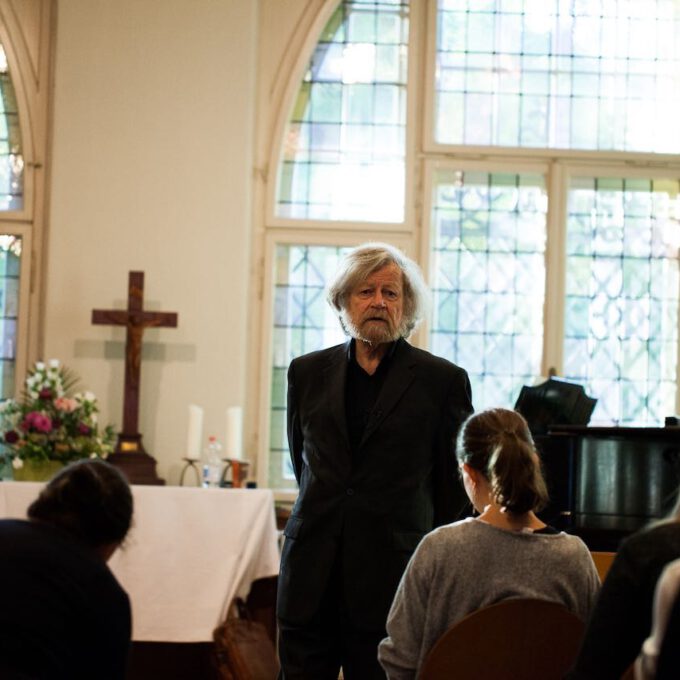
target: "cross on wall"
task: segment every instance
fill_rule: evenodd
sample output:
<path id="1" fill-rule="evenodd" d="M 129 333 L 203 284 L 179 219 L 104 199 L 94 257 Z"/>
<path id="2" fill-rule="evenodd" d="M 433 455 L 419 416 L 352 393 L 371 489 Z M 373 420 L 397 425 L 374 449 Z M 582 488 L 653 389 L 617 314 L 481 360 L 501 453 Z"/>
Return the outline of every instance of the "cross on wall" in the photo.
<path id="1" fill-rule="evenodd" d="M 133 452 L 144 452 L 138 427 L 142 337 L 145 329 L 155 327 L 177 327 L 178 315 L 173 312 L 152 312 L 143 310 L 144 282 L 144 271 L 130 271 L 129 275 L 128 292 L 128 305 L 126 310 L 108 310 L 96 309 L 92 311 L 92 323 L 96 325 L 126 326 L 125 372 L 123 406 L 123 426 L 118 438 L 116 453 Z"/>

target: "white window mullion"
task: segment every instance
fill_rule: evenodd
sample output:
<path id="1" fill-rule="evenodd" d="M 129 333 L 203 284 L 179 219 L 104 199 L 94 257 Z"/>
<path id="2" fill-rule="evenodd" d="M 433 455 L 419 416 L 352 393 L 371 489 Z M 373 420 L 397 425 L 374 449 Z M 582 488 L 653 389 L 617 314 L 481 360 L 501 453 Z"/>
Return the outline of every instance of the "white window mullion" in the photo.
<path id="1" fill-rule="evenodd" d="M 548 179 L 549 204 L 548 209 L 548 235 L 546 253 L 546 291 L 544 313 L 544 349 L 541 374 L 545 376 L 549 375 L 550 370 L 554 369 L 557 375 L 562 375 L 563 369 L 564 305 L 566 290 L 566 271 L 564 255 L 566 251 L 566 220 L 567 178 L 562 165 L 558 162 L 552 162 Z"/>

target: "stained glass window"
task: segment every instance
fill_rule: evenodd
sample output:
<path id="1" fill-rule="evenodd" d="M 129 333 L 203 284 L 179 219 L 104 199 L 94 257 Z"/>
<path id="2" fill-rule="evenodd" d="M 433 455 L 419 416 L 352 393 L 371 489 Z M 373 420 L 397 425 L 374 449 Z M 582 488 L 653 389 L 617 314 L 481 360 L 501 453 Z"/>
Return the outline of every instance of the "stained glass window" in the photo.
<path id="1" fill-rule="evenodd" d="M 22 154 L 16 97 L 8 69 L 5 52 L 0 45 L 0 210 L 19 210 L 23 204 L 23 170 L 24 164 Z"/>
<path id="2" fill-rule="evenodd" d="M 19 304 L 19 283 L 22 242 L 21 238 L 13 235 L 0 235 L 0 398 L 15 397 L 15 369 L 17 338 L 17 324 Z M 23 205 L 23 160 L 16 98 L 9 72 L 5 52 L 0 45 L 0 211 L 20 210 Z"/>
<path id="3" fill-rule="evenodd" d="M 605 178 L 574 178 L 571 183 L 568 204 L 567 268 L 567 293 L 565 317 L 565 376 L 586 386 L 589 393 L 599 400 L 591 422 L 637 425 L 662 424 L 665 416 L 676 413 L 678 338 L 680 219 L 680 184 L 677 180 L 615 179 Z"/>
<path id="4" fill-rule="evenodd" d="M 336 272 L 340 257 L 348 249 L 334 246 L 278 245 L 276 249 L 274 305 L 274 324 L 271 391 L 269 483 L 276 488 L 297 488 L 290 461 L 286 428 L 287 370 L 291 359 L 306 353 L 341 343 L 346 339 L 336 315 L 326 301 L 325 288 L 328 280 Z"/>
<path id="5" fill-rule="evenodd" d="M 470 172 L 440 169 L 435 176 L 433 193 L 432 234 L 433 319 L 431 330 L 431 351 L 464 367 L 470 375 L 475 409 L 494 406 L 512 406 L 523 384 L 533 383 L 540 370 L 543 345 L 543 316 L 545 265 L 547 197 L 543 176 L 527 174 Z"/>
<path id="6" fill-rule="evenodd" d="M 283 218 L 391 222 L 401 222 L 404 218 L 404 199 L 408 2 L 399 0 L 343 0 L 324 27 L 303 79 L 285 133 L 277 186 L 276 215 Z"/>
<path id="7" fill-rule="evenodd" d="M 439 0 L 436 51 L 435 142 L 446 144 L 680 153 L 680 52 L 677 47 L 680 30 L 680 3 L 675 0 L 611 0 L 607 2 L 584 0 Z"/>
<path id="8" fill-rule="evenodd" d="M 0 235 L 0 399 L 15 397 L 15 362 L 17 331 L 17 322 L 19 303 L 19 281 L 22 240 L 18 237 L 7 235 Z"/>

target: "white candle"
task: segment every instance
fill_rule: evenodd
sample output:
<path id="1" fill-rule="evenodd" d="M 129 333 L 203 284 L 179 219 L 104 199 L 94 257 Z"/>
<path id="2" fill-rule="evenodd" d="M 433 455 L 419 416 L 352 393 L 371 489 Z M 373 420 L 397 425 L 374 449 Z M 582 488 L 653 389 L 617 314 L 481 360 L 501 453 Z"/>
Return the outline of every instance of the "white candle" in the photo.
<path id="1" fill-rule="evenodd" d="M 242 460 L 243 455 L 242 448 L 242 421 L 243 419 L 242 408 L 237 406 L 227 408 L 226 415 L 226 421 L 225 454 L 227 458 Z"/>
<path id="2" fill-rule="evenodd" d="M 189 405 L 189 418 L 187 440 L 187 458 L 194 460 L 199 460 L 201 453 L 202 434 L 203 420 L 203 409 L 195 405 Z"/>

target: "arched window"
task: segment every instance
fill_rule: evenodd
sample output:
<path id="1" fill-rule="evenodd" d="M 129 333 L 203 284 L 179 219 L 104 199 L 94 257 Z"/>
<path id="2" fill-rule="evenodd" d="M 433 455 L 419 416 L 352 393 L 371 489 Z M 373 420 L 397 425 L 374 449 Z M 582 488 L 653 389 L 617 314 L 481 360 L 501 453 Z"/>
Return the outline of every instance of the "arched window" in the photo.
<path id="1" fill-rule="evenodd" d="M 680 58 L 675 39 L 680 31 L 680 4 L 674 1 L 620 0 L 564 3 L 557 0 L 425 0 L 421 3 L 344 1 L 327 8 L 329 18 L 316 41 L 308 69 L 290 85 L 295 91 L 281 144 L 274 202 L 265 226 L 268 256 L 265 315 L 273 330 L 271 391 L 264 394 L 263 410 L 270 414 L 271 437 L 263 483 L 293 489 L 285 441 L 285 370 L 291 357 L 338 341 L 321 294 L 339 247 L 367 240 L 388 240 L 416 256 L 428 276 L 433 293 L 432 315 L 415 341 L 469 370 L 475 408 L 513 405 L 523 384 L 532 384 L 553 369 L 561 376 L 580 383 L 599 401 L 591 423 L 660 425 L 667 414 L 678 412 L 678 338 L 680 215 Z M 304 294 L 288 281 L 300 262 L 314 263 L 313 286 Z M 385 109 L 390 111 L 388 146 L 375 146 Z M 378 107 L 383 85 L 392 94 Z M 313 318 L 316 332 L 298 329 L 296 319 L 307 329 Z M 292 340 L 304 334 L 304 346 Z"/>
<path id="2" fill-rule="evenodd" d="M 42 270 L 42 245 L 44 230 L 45 196 L 45 157 L 47 149 L 47 132 L 50 60 L 44 56 L 50 54 L 52 3 L 23 3 L 20 11 L 2 9 L 0 23 L 0 346 L 0 399 L 19 394 L 28 362 L 38 358 Z"/>
<path id="3" fill-rule="evenodd" d="M 408 3 L 403 1 L 371 2 L 360 0 L 346 0 L 337 6 L 324 28 L 305 72 L 285 131 L 277 188 L 276 215 L 285 218 L 382 222 L 401 222 L 404 218 L 404 198 L 407 58 L 408 34 Z"/>
<path id="4" fill-rule="evenodd" d="M 4 225 L 3 232 L 0 236 L 0 322 L 2 329 L 0 336 L 0 398 L 14 397 L 16 390 L 16 357 L 18 338 L 18 324 L 20 309 L 20 282 L 22 269 L 23 235 L 14 231 L 9 225 Z M 16 96 L 10 75 L 5 52 L 0 44 L 0 212 L 19 211 L 23 208 L 23 170 L 24 166 Z"/>

